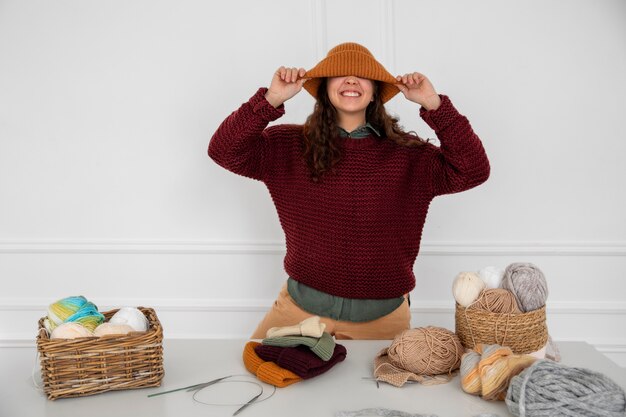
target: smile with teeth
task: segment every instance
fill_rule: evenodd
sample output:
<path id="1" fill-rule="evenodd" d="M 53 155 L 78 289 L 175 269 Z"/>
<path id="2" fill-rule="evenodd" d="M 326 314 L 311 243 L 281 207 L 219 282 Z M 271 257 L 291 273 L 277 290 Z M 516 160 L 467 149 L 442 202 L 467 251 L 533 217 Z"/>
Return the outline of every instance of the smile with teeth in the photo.
<path id="1" fill-rule="evenodd" d="M 358 92 L 354 91 L 345 91 L 341 92 L 341 95 L 347 97 L 359 97 L 362 95 Z"/>

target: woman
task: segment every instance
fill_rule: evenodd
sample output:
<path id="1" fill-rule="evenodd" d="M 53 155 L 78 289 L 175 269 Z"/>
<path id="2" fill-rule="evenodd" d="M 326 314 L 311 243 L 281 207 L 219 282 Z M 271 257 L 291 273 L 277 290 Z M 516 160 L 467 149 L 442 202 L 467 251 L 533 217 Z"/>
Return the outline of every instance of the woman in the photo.
<path id="1" fill-rule="evenodd" d="M 409 293 L 415 286 L 413 269 L 429 204 L 435 196 L 465 191 L 482 183 L 489 177 L 489 162 L 479 139 L 464 116 L 458 113 L 446 95 L 437 94 L 428 78 L 416 72 L 394 77 L 361 45 L 346 42 L 330 50 L 326 58 L 311 70 L 280 67 L 274 75 L 269 88 L 262 88 L 222 123 L 210 141 L 208 153 L 215 162 L 232 172 L 264 182 L 274 202 L 286 239 L 285 269 L 289 276 L 276 301 L 252 335 L 254 339 L 264 338 L 269 328 L 292 325 L 314 315 L 320 316 L 328 331 L 338 339 L 390 339 L 410 326 Z M 399 92 L 407 99 L 420 105 L 419 114 L 438 136 L 442 146 L 437 147 L 414 135 L 402 131 L 397 120 L 386 113 L 383 104 Z M 284 113 L 284 103 L 304 88 L 317 99 L 314 110 L 303 125 L 284 124 L 266 127 Z"/>

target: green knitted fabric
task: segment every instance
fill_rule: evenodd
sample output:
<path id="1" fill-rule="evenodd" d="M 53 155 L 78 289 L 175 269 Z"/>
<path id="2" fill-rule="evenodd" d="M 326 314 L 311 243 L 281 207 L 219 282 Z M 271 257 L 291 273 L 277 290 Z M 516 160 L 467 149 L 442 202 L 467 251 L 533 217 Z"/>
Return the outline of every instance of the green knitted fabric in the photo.
<path id="1" fill-rule="evenodd" d="M 266 345 L 284 347 L 291 347 L 301 345 L 309 347 L 311 351 L 323 360 L 327 361 L 332 357 L 335 346 L 335 342 L 332 336 L 328 332 L 324 332 L 320 338 L 309 337 L 305 336 L 287 336 L 262 339 L 262 343 Z"/>

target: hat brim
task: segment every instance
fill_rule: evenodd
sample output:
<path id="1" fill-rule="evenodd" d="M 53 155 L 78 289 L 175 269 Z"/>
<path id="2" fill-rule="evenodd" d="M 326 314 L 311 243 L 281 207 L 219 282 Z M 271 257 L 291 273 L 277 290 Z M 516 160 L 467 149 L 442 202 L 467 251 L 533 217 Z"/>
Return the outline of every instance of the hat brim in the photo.
<path id="1" fill-rule="evenodd" d="M 332 55 L 325 58 L 305 74 L 304 78 L 310 78 L 302 85 L 313 97 L 317 98 L 317 94 L 322 78 L 346 76 L 352 75 L 358 77 L 382 82 L 382 86 L 380 94 L 384 104 L 400 91 L 396 85 L 397 81 L 383 66 L 370 55 L 353 51 L 344 51 Z"/>

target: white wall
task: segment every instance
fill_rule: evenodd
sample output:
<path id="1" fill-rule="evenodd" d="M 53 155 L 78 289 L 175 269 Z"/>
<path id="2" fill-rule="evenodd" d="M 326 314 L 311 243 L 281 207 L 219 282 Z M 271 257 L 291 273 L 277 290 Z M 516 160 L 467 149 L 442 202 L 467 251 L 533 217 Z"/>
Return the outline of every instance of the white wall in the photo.
<path id="1" fill-rule="evenodd" d="M 391 73 L 425 72 L 439 92 L 448 94 L 481 137 L 493 165 L 490 181 L 470 192 L 438 198 L 432 204 L 415 270 L 419 282 L 413 296 L 414 325 L 454 325 L 450 285 L 457 272 L 519 261 L 533 262 L 545 271 L 551 291 L 548 303 L 549 329 L 556 340 L 586 340 L 625 367 L 626 361 L 626 198 L 624 194 L 626 134 L 623 118 L 626 78 L 626 3 L 620 0 L 582 1 L 414 1 L 404 0 L 296 1 L 91 1 L 83 0 L 43 1 L 4 0 L 0 2 L 0 279 L 0 346 L 32 344 L 37 322 L 48 304 L 64 296 L 83 294 L 103 308 L 131 304 L 155 306 L 169 337 L 244 337 L 251 333 L 286 277 L 282 267 L 285 240 L 269 196 L 262 184 L 224 171 L 205 155 L 210 135 L 227 115 L 268 81 L 278 65 L 313 67 L 337 42 L 356 41 L 366 45 Z M 398 95 L 388 105 L 408 130 L 435 137 L 417 114 L 418 108 Z M 289 102 L 283 122 L 303 122 L 314 101 L 304 92 Z"/>

